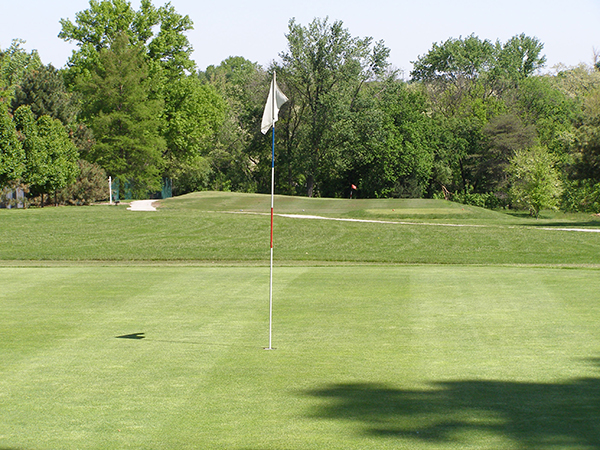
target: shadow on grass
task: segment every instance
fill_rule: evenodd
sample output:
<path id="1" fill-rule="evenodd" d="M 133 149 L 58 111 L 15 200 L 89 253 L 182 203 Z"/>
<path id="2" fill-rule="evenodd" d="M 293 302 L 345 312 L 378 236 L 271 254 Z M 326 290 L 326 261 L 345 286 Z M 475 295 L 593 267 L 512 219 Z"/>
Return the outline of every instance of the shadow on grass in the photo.
<path id="1" fill-rule="evenodd" d="M 124 335 L 116 336 L 116 338 L 121 339 L 129 339 L 138 340 L 145 339 L 145 333 L 141 332 L 142 333 L 136 333 Z"/>
<path id="2" fill-rule="evenodd" d="M 564 213 L 548 213 L 544 211 L 540 214 L 539 220 L 524 211 L 506 210 L 502 211 L 505 215 L 521 219 L 523 219 L 530 223 L 522 223 L 519 225 L 524 225 L 538 227 L 559 227 L 582 228 L 590 227 L 595 228 L 600 227 L 600 216 L 594 216 L 591 214 L 582 213 L 569 217 L 565 217 Z"/>
<path id="3" fill-rule="evenodd" d="M 600 221 L 596 220 L 597 221 L 579 222 L 559 222 L 539 223 L 533 222 L 526 225 L 532 227 L 553 228 L 571 228 L 578 229 L 585 228 L 596 229 L 600 227 Z"/>
<path id="4" fill-rule="evenodd" d="M 586 378 L 552 384 L 478 380 L 439 382 L 433 383 L 430 390 L 405 390 L 379 384 L 339 384 L 307 392 L 309 395 L 323 399 L 324 403 L 313 412 L 312 417 L 353 421 L 359 422 L 364 428 L 364 433 L 372 436 L 408 438 L 435 443 L 456 442 L 470 434 L 474 437 L 490 434 L 509 439 L 517 443 L 523 448 L 541 449 L 548 448 L 584 448 L 600 449 L 600 378 Z"/>

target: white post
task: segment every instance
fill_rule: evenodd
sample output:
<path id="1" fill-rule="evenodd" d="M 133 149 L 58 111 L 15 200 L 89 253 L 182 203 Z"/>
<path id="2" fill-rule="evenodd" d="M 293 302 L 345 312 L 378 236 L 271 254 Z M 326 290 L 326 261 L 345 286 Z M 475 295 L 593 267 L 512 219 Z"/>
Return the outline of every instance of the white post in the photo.
<path id="1" fill-rule="evenodd" d="M 112 205 L 112 179 L 110 175 L 108 180 L 109 184 L 109 205 Z"/>
<path id="2" fill-rule="evenodd" d="M 272 152 L 272 171 L 271 194 L 271 227 L 270 250 L 270 279 L 269 302 L 269 345 L 268 350 L 272 350 L 272 317 L 273 301 L 272 297 L 273 289 L 273 227 L 274 205 L 274 138 L 275 128 L 273 123 L 273 127 L 272 131 L 273 135 Z"/>
<path id="3" fill-rule="evenodd" d="M 272 350 L 272 316 L 273 302 L 272 298 L 273 288 L 273 227 L 274 205 L 274 187 L 275 183 L 274 180 L 275 154 L 274 150 L 275 144 L 275 126 L 274 117 L 272 117 L 272 158 L 271 203 L 271 217 L 270 262 L 270 280 L 269 303 L 269 345 L 268 349 Z M 275 95 L 276 76 L 274 71 L 273 77 L 272 104 L 272 114 L 274 114 L 276 102 Z"/>

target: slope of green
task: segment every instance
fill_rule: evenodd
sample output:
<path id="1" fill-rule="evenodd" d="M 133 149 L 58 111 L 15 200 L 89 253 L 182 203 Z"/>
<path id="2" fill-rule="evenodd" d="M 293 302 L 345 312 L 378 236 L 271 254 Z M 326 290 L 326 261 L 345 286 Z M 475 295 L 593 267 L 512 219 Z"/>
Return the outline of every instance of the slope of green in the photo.
<path id="1" fill-rule="evenodd" d="M 419 221 L 423 219 L 492 220 L 503 222 L 515 220 L 508 216 L 480 208 L 467 206 L 441 200 L 415 199 L 342 199 L 275 196 L 275 212 L 283 214 L 310 214 L 328 217 L 393 220 L 404 219 Z M 165 209 L 178 208 L 206 211 L 226 211 L 269 212 L 271 199 L 269 195 L 217 192 L 199 192 L 163 201 L 162 205 Z"/>

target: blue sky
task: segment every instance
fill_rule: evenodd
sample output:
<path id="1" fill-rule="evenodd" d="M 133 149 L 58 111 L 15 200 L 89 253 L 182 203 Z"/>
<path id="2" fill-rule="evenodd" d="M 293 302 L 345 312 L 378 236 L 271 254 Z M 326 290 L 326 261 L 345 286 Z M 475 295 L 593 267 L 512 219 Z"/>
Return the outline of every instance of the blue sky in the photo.
<path id="1" fill-rule="evenodd" d="M 293 17 L 301 24 L 306 24 L 316 17 L 342 20 L 352 35 L 359 37 L 371 36 L 376 40 L 383 40 L 391 50 L 390 62 L 397 68 L 404 70 L 407 76 L 411 69 L 411 62 L 427 52 L 434 42 L 441 42 L 451 37 L 466 36 L 473 33 L 483 39 L 507 41 L 512 36 L 522 33 L 537 37 L 544 45 L 544 52 L 548 59 L 548 68 L 560 63 L 568 66 L 592 62 L 594 48 L 600 52 L 600 0 L 505 0 L 501 2 L 482 0 L 395 0 L 391 1 L 309 0 L 289 2 L 284 0 L 252 2 L 237 0 L 224 1 L 170 0 L 178 13 L 190 15 L 195 29 L 187 34 L 194 48 L 193 58 L 201 70 L 212 64 L 216 65 L 229 56 L 241 56 L 266 66 L 287 48 L 285 36 L 289 19 Z M 58 38 L 61 17 L 74 20 L 76 12 L 89 8 L 89 0 L 1 0 L 0 17 L 0 47 L 6 49 L 14 38 L 26 40 L 26 50 L 38 49 L 44 63 L 51 63 L 57 67 L 64 66 L 74 47 Z M 155 6 L 163 5 L 167 1 L 153 0 Z M 131 4 L 137 9 L 140 1 L 134 0 Z"/>

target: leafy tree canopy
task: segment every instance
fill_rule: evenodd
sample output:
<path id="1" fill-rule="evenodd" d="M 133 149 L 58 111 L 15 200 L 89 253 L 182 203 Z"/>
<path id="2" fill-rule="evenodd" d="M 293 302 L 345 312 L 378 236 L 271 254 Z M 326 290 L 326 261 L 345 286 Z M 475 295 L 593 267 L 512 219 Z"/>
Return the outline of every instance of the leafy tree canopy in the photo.
<path id="1" fill-rule="evenodd" d="M 13 121 L 8 112 L 6 105 L 0 103 L 0 187 L 4 187 L 11 182 L 17 181 L 21 176 L 24 170 L 25 155 L 21 143 L 18 138 L 17 132 Z"/>
<path id="2" fill-rule="evenodd" d="M 428 82 L 439 81 L 458 85 L 475 80 L 485 75 L 489 77 L 491 82 L 496 83 L 507 80 L 515 81 L 530 76 L 545 64 L 546 58 L 542 55 L 543 45 L 537 38 L 527 36 L 523 34 L 515 36 L 503 44 L 499 40 L 494 43 L 487 39 L 483 40 L 472 34 L 464 38 L 452 38 L 440 44 L 434 43 L 430 51 L 413 62 L 414 67 L 410 74 L 414 81 L 424 81 Z"/>
<path id="3" fill-rule="evenodd" d="M 78 153 L 61 122 L 46 115 L 40 117 L 36 119 L 29 106 L 21 106 L 15 112 L 16 129 L 20 132 L 25 156 L 25 167 L 24 180 L 29 186 L 32 194 L 43 194 L 53 192 L 66 186 L 74 180 L 78 173 Z"/>
<path id="4" fill-rule="evenodd" d="M 18 39 L 14 39 L 8 49 L 0 50 L 0 102 L 7 101 L 9 104 L 14 95 L 15 88 L 21 83 L 27 72 L 40 68 L 42 63 L 38 53 L 34 49 L 30 54 L 20 47 L 25 41 Z"/>
<path id="5" fill-rule="evenodd" d="M 555 208 L 559 202 L 562 191 L 562 185 L 559 172 L 556 168 L 556 159 L 545 147 L 538 146 L 517 151 L 510 161 L 509 174 L 511 183 L 510 196 L 514 207 L 528 209 L 531 215 L 537 217 L 541 209 Z"/>
<path id="6" fill-rule="evenodd" d="M 154 7 L 150 0 L 142 0 L 139 11 L 132 10 L 131 3 L 125 0 L 90 0 L 90 8 L 76 14 L 75 23 L 68 19 L 61 19 L 62 29 L 58 36 L 68 42 L 75 42 L 79 48 L 71 57 L 68 64 L 71 72 L 75 75 L 92 71 L 100 51 L 109 47 L 119 34 L 127 35 L 132 45 L 142 45 L 147 56 L 162 67 L 173 77 L 194 69 L 195 64 L 190 58 L 193 49 L 184 33 L 193 28 L 193 23 L 189 17 L 178 14 L 170 3 L 158 8 Z"/>
<path id="7" fill-rule="evenodd" d="M 302 164 L 302 170 L 308 195 L 313 196 L 316 183 L 325 181 L 338 171 L 331 163 L 339 160 L 340 146 L 336 144 L 342 136 L 336 131 L 343 132 L 347 127 L 334 126 L 347 124 L 348 117 L 346 113 L 356 106 L 355 101 L 363 84 L 384 74 L 388 64 L 389 49 L 381 42 L 373 43 L 372 37 L 362 38 L 353 37 L 340 20 L 332 23 L 327 19 L 316 19 L 307 26 L 300 25 L 293 19 L 289 22 L 287 38 L 288 42 L 288 50 L 281 53 L 282 67 L 277 67 L 286 86 L 291 101 L 288 107 L 292 115 L 297 115 L 302 127 L 296 130 L 293 146 L 297 149 L 296 161 Z"/>

